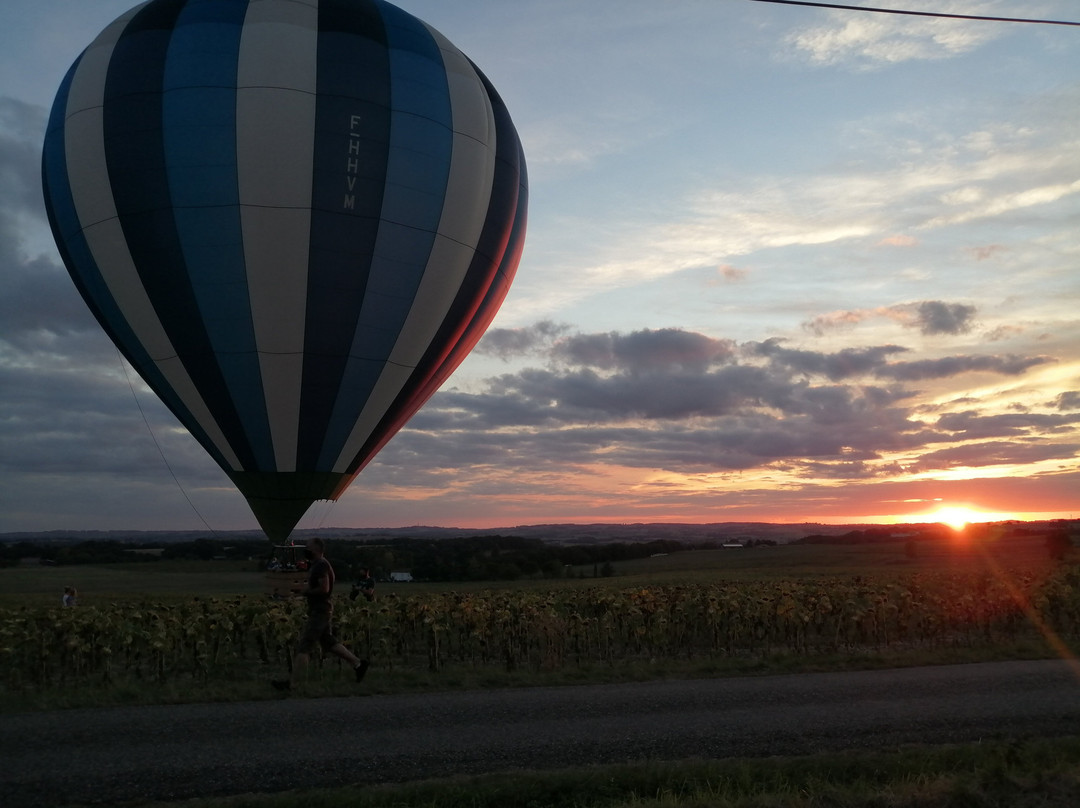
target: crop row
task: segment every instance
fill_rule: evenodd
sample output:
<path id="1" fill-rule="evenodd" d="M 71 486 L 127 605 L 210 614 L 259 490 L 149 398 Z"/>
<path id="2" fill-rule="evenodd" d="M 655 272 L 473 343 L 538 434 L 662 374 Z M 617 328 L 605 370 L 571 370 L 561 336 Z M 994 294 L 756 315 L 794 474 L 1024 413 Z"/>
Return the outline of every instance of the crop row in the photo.
<path id="1" fill-rule="evenodd" d="M 702 584 L 625 588 L 554 589 L 546 592 L 496 591 L 384 596 L 374 603 L 339 601 L 335 617 L 335 633 L 376 666 L 441 669 L 449 663 L 509 670 L 559 670 L 567 666 L 651 659 L 684 659 L 736 656 L 753 658 L 778 652 L 807 655 L 901 647 L 934 647 L 946 644 L 985 645 L 1040 633 L 1065 644 L 1080 636 L 1080 571 L 1063 570 L 1050 579 L 1020 576 L 1006 579 L 988 574 L 922 574 L 894 581 L 849 580 Z M 0 610 L 0 683 L 9 688 L 61 685 L 80 680 L 211 678 L 259 675 L 260 666 L 289 666 L 295 637 L 304 620 L 302 602 L 240 598 L 193 600 L 179 604 L 116 604 L 100 607 Z"/>

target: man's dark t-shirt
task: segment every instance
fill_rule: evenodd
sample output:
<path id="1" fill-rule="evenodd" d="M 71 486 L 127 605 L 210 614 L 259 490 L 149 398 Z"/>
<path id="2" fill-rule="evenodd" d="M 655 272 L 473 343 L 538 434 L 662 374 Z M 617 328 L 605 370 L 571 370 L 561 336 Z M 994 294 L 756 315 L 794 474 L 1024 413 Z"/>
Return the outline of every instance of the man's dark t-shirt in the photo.
<path id="1" fill-rule="evenodd" d="M 332 567 L 326 557 L 312 563 L 308 578 L 308 586 L 309 590 L 316 587 L 320 579 L 324 577 L 328 577 L 328 591 L 324 594 L 307 594 L 309 613 L 332 613 L 332 602 L 331 597 L 335 581 L 335 575 Z"/>

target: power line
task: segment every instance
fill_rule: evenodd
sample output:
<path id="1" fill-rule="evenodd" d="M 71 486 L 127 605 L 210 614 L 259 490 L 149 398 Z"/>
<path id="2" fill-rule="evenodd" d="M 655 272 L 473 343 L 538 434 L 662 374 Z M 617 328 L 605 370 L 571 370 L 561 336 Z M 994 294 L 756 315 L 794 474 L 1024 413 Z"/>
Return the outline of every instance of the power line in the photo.
<path id="1" fill-rule="evenodd" d="M 778 4 L 858 11 L 928 17 L 968 20 L 1074 26 L 1080 26 L 1080 22 L 1071 21 L 974 15 L 879 8 L 823 2 L 812 2 L 808 0 L 750 0 L 754 2 L 762 2 Z"/>

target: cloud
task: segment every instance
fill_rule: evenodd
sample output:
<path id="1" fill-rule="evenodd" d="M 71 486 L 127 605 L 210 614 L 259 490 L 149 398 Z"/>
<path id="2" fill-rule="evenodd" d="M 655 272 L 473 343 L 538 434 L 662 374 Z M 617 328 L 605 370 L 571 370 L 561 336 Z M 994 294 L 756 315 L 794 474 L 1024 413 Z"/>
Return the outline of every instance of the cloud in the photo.
<path id="1" fill-rule="evenodd" d="M 907 466 L 907 471 L 916 473 L 954 469 L 960 467 L 983 467 L 1003 465 L 1024 465 L 1055 460 L 1074 460 L 1080 449 L 1080 443 L 1054 443 L 1046 441 L 1021 442 L 1015 441 L 987 441 L 969 443 L 962 446 L 943 449 L 924 454 Z"/>
<path id="2" fill-rule="evenodd" d="M 1000 27 L 972 25 L 961 21 L 870 13 L 858 14 L 847 10 L 827 13 L 828 23 L 794 32 L 785 41 L 812 63 L 823 66 L 846 66 L 862 70 L 874 69 L 909 61 L 939 60 L 968 53 L 1003 35 Z M 936 0 L 931 3 L 909 0 L 905 7 L 914 11 L 922 10 L 949 13 L 964 13 L 972 8 L 971 3 Z"/>
<path id="3" fill-rule="evenodd" d="M 586 169 L 605 157 L 623 152 L 630 148 L 633 142 L 629 134 L 616 135 L 619 129 L 594 113 L 593 118 L 573 117 L 565 115 L 553 116 L 540 121 L 524 122 L 520 127 L 522 140 L 528 152 L 530 168 L 550 171 L 565 171 Z"/>
<path id="4" fill-rule="evenodd" d="M 562 235 L 564 246 L 558 254 L 531 255 L 515 283 L 528 294 L 511 301 L 508 310 L 520 317 L 557 316 L 577 302 L 700 268 L 754 265 L 754 279 L 780 301 L 805 287 L 807 266 L 826 268 L 818 283 L 838 282 L 843 258 L 865 262 L 863 281 L 844 290 L 844 297 L 902 282 L 908 290 L 913 277 L 970 295 L 972 271 L 949 272 L 926 263 L 931 249 L 943 259 L 956 250 L 975 263 L 1004 252 L 995 248 L 1001 235 L 1033 221 L 1068 232 L 1073 183 L 1062 181 L 1080 175 L 1080 155 L 1073 128 L 1060 119 L 1062 109 L 1075 108 L 1080 99 L 1075 92 L 1060 90 L 1030 101 L 1022 112 L 1000 108 L 963 121 L 958 131 L 955 110 L 941 111 L 938 123 L 928 113 L 848 122 L 855 145 L 843 166 L 813 164 L 805 173 L 759 173 L 736 180 L 704 169 L 696 183 L 683 185 L 660 204 L 612 205 L 609 219 L 602 212 L 573 211 L 546 226 Z M 1014 267 L 1040 246 L 1002 242 Z M 918 238 L 918 256 L 908 257 L 908 249 Z M 723 280 L 714 277 L 709 288 L 722 286 Z M 746 284 L 747 294 L 760 288 Z M 872 255 L 865 248 L 880 246 Z"/>
<path id="5" fill-rule="evenodd" d="M 1048 359 L 1041 357 L 956 356 L 940 360 L 897 362 L 909 349 L 895 344 L 824 352 L 786 346 L 778 339 L 737 344 L 677 328 L 644 331 L 564 334 L 550 344 L 546 367 L 528 367 L 487 379 L 480 392 L 448 391 L 438 393 L 384 452 L 383 463 L 424 462 L 432 475 L 456 467 L 466 455 L 472 464 L 515 467 L 521 472 L 596 467 L 661 470 L 681 474 L 731 473 L 770 469 L 794 479 L 875 479 L 903 473 L 895 453 L 931 455 L 927 447 L 1013 437 L 1026 440 L 1068 429 L 1073 416 L 1034 412 L 994 416 L 979 413 L 972 398 L 961 399 L 964 410 L 940 413 L 936 424 L 923 421 L 918 397 L 905 383 L 978 371 L 1018 375 Z M 1068 456 L 1070 449 L 1046 449 L 1042 454 Z"/>
<path id="6" fill-rule="evenodd" d="M 1010 248 L 1004 245 L 998 244 L 993 244 L 982 246 L 969 248 L 969 252 L 974 256 L 975 260 L 980 261 L 988 260 L 1002 253 L 1008 252 Z"/>
<path id="7" fill-rule="evenodd" d="M 892 355 L 907 353 L 909 349 L 896 345 L 886 345 L 846 349 L 831 353 L 784 348 L 779 340 L 769 340 L 761 343 L 749 344 L 743 347 L 752 353 L 769 358 L 775 364 L 797 373 L 821 375 L 834 381 L 867 376 L 898 381 L 917 381 L 946 378 L 973 372 L 986 372 L 1013 376 L 1022 374 L 1031 368 L 1054 361 L 1051 357 L 1042 356 L 1000 355 L 963 355 L 908 361 L 887 361 Z"/>
<path id="8" fill-rule="evenodd" d="M 985 342 L 997 342 L 1010 339 L 1024 333 L 1025 329 L 1021 326 L 1010 324 L 1004 324 L 996 327 L 985 333 L 982 337 Z"/>
<path id="9" fill-rule="evenodd" d="M 908 351 L 901 346 L 891 345 L 846 349 L 833 353 L 783 348 L 778 340 L 769 340 L 749 347 L 752 352 L 768 358 L 775 364 L 799 374 L 815 374 L 837 381 L 848 378 L 875 374 L 883 367 L 890 356 Z"/>
<path id="10" fill-rule="evenodd" d="M 716 339 L 700 334 L 673 328 L 639 331 L 624 335 L 618 333 L 578 335 L 563 338 L 554 345 L 553 358 L 573 366 L 591 366 L 602 370 L 619 369 L 635 372 L 647 371 L 651 369 L 677 367 L 684 368 L 702 368 L 731 356 L 733 349 L 731 341 Z"/>
<path id="11" fill-rule="evenodd" d="M 553 341 L 568 330 L 569 326 L 558 324 L 548 320 L 544 320 L 527 327 L 513 329 L 507 328 L 490 328 L 485 334 L 474 350 L 476 354 L 493 356 L 506 360 L 516 357 L 529 355 L 548 349 Z"/>
<path id="12" fill-rule="evenodd" d="M 818 336 L 823 336 L 830 332 L 851 328 L 868 319 L 881 313 L 881 310 L 863 309 L 857 310 L 836 311 L 816 316 L 802 323 L 801 328 Z"/>
<path id="13" fill-rule="evenodd" d="M 976 311 L 976 307 L 972 305 L 960 304 L 950 304 L 939 301 L 925 301 L 914 305 L 918 327 L 922 333 L 927 335 L 946 334 L 958 334 L 965 333 L 971 329 L 971 321 Z"/>
<path id="14" fill-rule="evenodd" d="M 939 429 L 965 439 L 1013 438 L 1035 433 L 1045 434 L 1077 425 L 1080 421 L 1079 417 L 1051 414 L 1029 413 L 1015 413 L 991 415 L 981 415 L 973 410 L 941 415 L 936 424 Z"/>
<path id="15" fill-rule="evenodd" d="M 1054 401 L 1053 404 L 1057 409 L 1064 410 L 1080 410 L 1080 391 L 1069 391 L 1061 393 Z"/>
<path id="16" fill-rule="evenodd" d="M 884 318 L 892 320 L 905 327 L 918 329 L 925 335 L 955 335 L 965 333 L 971 330 L 977 309 L 974 305 L 939 301 L 924 301 L 916 303 L 897 304 L 893 306 L 831 312 L 817 316 L 802 323 L 802 328 L 818 336 L 837 330 L 850 328 L 871 318 Z"/>
<path id="17" fill-rule="evenodd" d="M 745 270 L 729 264 L 721 264 L 717 269 L 717 278 L 712 282 L 717 283 L 728 283 L 741 281 L 746 279 L 749 273 Z"/>
<path id="18" fill-rule="evenodd" d="M 956 213 L 948 213 L 932 218 L 925 223 L 925 228 L 934 228 L 965 223 L 982 219 L 992 218 L 1038 206 L 1057 202 L 1067 197 L 1080 193 L 1080 180 L 1070 182 L 1057 182 L 1010 191 L 1002 191 L 976 203 L 966 205 L 964 210 Z"/>
<path id="19" fill-rule="evenodd" d="M 917 246 L 919 242 L 917 238 L 907 235 L 893 235 L 884 238 L 878 242 L 878 246 L 884 246 L 907 247 Z"/>
<path id="20" fill-rule="evenodd" d="M 876 371 L 879 377 L 893 379 L 900 381 L 916 381 L 946 378 L 972 372 L 986 372 L 1013 376 L 1022 374 L 1031 368 L 1054 361 L 1052 358 L 1043 356 L 1029 357 L 1014 355 L 973 355 L 969 356 L 952 356 L 939 358 L 893 363 Z"/>
<path id="21" fill-rule="evenodd" d="M 12 212 L 32 211 L 44 218 L 44 208 L 40 190 L 40 142 L 45 129 L 46 118 L 44 109 L 0 95 L 0 185 L 5 191 L 0 197 L 0 208 Z"/>

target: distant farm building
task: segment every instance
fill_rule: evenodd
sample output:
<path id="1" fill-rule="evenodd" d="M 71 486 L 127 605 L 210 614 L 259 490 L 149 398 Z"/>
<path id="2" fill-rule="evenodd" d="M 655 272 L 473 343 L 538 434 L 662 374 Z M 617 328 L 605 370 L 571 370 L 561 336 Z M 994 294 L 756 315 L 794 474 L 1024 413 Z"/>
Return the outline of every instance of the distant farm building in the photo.
<path id="1" fill-rule="evenodd" d="M 414 579 L 410 572 L 391 572 L 388 579 L 392 582 L 412 582 Z"/>

